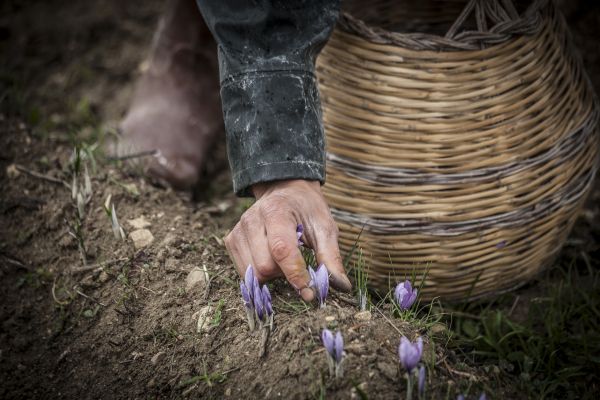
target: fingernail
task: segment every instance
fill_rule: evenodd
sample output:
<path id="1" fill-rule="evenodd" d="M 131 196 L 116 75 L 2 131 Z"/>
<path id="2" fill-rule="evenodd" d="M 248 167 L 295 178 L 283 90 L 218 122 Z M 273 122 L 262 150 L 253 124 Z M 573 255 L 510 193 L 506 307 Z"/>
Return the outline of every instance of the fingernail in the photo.
<path id="1" fill-rule="evenodd" d="M 352 289 L 352 285 L 350 281 L 346 275 L 332 275 L 331 278 L 331 282 L 332 286 L 336 288 L 338 290 L 345 292 L 350 292 Z"/>
<path id="2" fill-rule="evenodd" d="M 315 295 L 315 294 L 313 289 L 309 287 L 304 287 L 300 292 L 300 294 L 304 301 L 309 302 L 310 302 L 314 299 Z"/>

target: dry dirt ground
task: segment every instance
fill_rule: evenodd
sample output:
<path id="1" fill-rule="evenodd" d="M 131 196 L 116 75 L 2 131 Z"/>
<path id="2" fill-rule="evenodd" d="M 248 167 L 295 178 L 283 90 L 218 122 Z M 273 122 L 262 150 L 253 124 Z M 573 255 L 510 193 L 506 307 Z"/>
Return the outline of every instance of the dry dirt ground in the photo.
<path id="1" fill-rule="evenodd" d="M 78 242 L 68 232 L 76 229 L 78 209 L 66 184 L 71 184 L 73 145 L 92 144 L 112 130 L 124 112 L 163 4 L 159 1 L 99 1 L 73 2 L 55 1 L 6 1 L 0 7 L 0 37 L 2 49 L 2 113 L 0 117 L 0 176 L 2 192 L 0 207 L 0 398 L 289 398 L 348 398 L 397 399 L 405 388 L 395 351 L 401 335 L 426 337 L 426 361 L 431 368 L 428 383 L 432 398 L 454 398 L 458 392 L 470 391 L 471 396 L 484 389 L 494 397 L 522 398 L 512 381 L 495 376 L 488 368 L 476 367 L 444 346 L 448 336 L 442 324 L 407 322 L 394 317 L 389 305 L 374 309 L 369 318 L 359 315 L 350 298 L 334 292 L 325 310 L 303 304 L 284 282 L 272 284 L 276 324 L 261 357 L 261 333 L 248 333 L 237 278 L 220 240 L 248 204 L 233 197 L 225 171 L 203 190 L 201 201 L 192 201 L 190 195 L 152 186 L 137 175 L 134 167 L 108 160 L 92 147 L 87 161 L 93 192 L 85 208 L 80 230 L 89 269 L 83 266 Z M 319 335 L 322 327 L 341 329 L 347 342 L 344 379 L 330 380 Z M 570 16 L 586 29 L 574 31 L 585 52 L 586 62 L 598 88 L 600 73 L 597 46 L 599 16 L 580 15 L 574 10 Z M 115 240 L 103 204 L 110 194 L 125 231 L 133 233 L 141 222 L 154 238 L 143 248 L 136 248 L 132 240 Z M 186 279 L 194 268 L 206 269 L 210 282 L 186 288 Z M 198 332 L 197 320 L 204 311 L 207 317 L 202 332 Z"/>

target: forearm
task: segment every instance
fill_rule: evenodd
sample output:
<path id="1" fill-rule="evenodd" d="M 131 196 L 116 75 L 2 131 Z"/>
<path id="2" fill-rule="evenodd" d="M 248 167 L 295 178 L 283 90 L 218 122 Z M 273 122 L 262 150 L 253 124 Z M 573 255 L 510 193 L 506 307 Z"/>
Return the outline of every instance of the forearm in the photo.
<path id="1" fill-rule="evenodd" d="M 320 102 L 314 70 L 315 58 L 329 37 L 339 13 L 339 0 L 315 1 L 206 1 L 198 0 L 200 9 L 219 46 L 219 54 L 222 104 L 227 135 L 228 154 L 236 193 L 249 196 L 249 186 L 258 183 L 286 179 L 300 179 L 324 181 L 325 173 L 324 135 L 321 118 Z"/>

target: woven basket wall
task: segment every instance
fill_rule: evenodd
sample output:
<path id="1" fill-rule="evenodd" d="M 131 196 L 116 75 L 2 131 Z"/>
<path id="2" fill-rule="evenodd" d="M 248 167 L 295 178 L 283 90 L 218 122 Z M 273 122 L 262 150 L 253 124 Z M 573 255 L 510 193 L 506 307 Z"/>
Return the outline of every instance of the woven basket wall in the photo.
<path id="1" fill-rule="evenodd" d="M 373 288 L 385 291 L 406 276 L 416 273 L 419 280 L 427 271 L 423 293 L 426 298 L 438 296 L 444 299 L 473 298 L 509 290 L 527 281 L 553 260 L 569 232 L 594 179 L 598 165 L 597 104 L 589 82 L 572 47 L 565 23 L 552 2 L 538 1 L 513 5 L 510 1 L 389 1 L 347 3 L 338 26 L 318 59 L 317 66 L 327 140 L 327 181 L 324 190 L 340 230 L 341 251 L 349 252 L 363 228 L 359 241 L 369 268 L 369 281 Z"/>

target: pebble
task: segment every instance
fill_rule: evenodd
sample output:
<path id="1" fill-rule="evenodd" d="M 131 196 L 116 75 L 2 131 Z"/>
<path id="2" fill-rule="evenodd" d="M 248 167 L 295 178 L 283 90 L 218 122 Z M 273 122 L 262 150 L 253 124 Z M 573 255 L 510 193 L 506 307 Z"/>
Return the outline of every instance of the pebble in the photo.
<path id="1" fill-rule="evenodd" d="M 99 281 L 99 282 L 103 283 L 107 282 L 110 278 L 110 276 L 104 271 L 102 271 L 99 275 L 98 279 Z"/>
<path id="2" fill-rule="evenodd" d="M 336 317 L 334 316 L 326 316 L 325 319 L 326 322 L 332 322 L 336 320 Z"/>
<path id="3" fill-rule="evenodd" d="M 146 229 L 137 229 L 139 230 L 132 231 L 129 236 L 133 242 L 135 249 L 138 250 L 145 247 L 149 245 L 154 241 L 154 237 L 150 231 Z"/>
<path id="4" fill-rule="evenodd" d="M 151 224 L 143 215 L 139 217 L 134 219 L 127 220 L 128 223 L 132 228 L 137 229 L 143 229 L 147 228 L 151 226 Z"/>
<path id="5" fill-rule="evenodd" d="M 186 285 L 185 287 L 187 292 L 189 292 L 197 286 L 200 287 L 197 289 L 201 290 L 205 287 L 208 280 L 208 275 L 205 269 L 198 267 L 194 267 L 187 276 L 186 281 Z"/>
<path id="6" fill-rule="evenodd" d="M 209 305 L 204 307 L 197 313 L 198 315 L 196 330 L 197 333 L 202 333 L 209 330 L 210 316 L 212 312 L 213 307 Z"/>
<path id="7" fill-rule="evenodd" d="M 363 311 L 359 312 L 354 315 L 354 318 L 358 320 L 367 321 L 371 319 L 371 312 L 367 310 L 368 311 Z"/>
<path id="8" fill-rule="evenodd" d="M 6 174 L 8 178 L 13 179 L 19 176 L 20 174 L 19 170 L 17 169 L 15 164 L 11 164 L 7 167 L 6 168 Z"/>
<path id="9" fill-rule="evenodd" d="M 151 358 L 151 361 L 152 365 L 156 365 L 160 363 L 165 359 L 166 355 L 166 353 L 162 351 L 157 353 Z"/>

